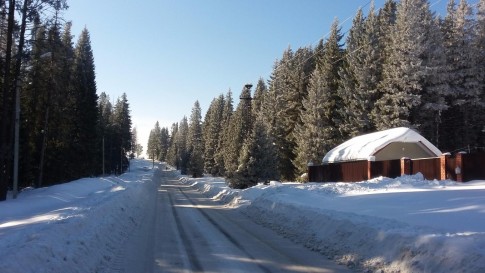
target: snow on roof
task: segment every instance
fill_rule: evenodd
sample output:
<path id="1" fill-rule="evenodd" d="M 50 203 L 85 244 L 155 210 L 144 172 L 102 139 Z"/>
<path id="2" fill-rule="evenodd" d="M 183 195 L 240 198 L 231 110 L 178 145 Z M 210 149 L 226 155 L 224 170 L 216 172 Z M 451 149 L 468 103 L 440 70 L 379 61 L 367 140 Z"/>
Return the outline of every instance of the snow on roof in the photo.
<path id="1" fill-rule="evenodd" d="M 410 128 L 401 127 L 391 129 L 368 134 L 355 137 L 337 146 L 326 154 L 322 161 L 323 163 L 327 163 L 343 161 L 367 160 L 376 153 L 388 145 L 393 142 L 420 143 L 426 147 L 431 152 L 435 154 L 435 156 L 439 156 L 443 153 L 439 149 L 418 133 Z"/>

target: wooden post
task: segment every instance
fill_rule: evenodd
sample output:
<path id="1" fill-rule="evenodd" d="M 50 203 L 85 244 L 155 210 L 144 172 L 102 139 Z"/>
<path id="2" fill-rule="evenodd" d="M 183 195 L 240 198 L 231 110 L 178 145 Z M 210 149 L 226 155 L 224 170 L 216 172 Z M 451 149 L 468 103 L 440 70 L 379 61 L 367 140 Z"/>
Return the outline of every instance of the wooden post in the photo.
<path id="1" fill-rule="evenodd" d="M 455 170 L 456 178 L 457 182 L 464 182 L 463 179 L 463 157 L 462 157 L 465 152 L 460 152 L 456 155 L 455 162 L 455 166 L 456 164 Z"/>
<path id="2" fill-rule="evenodd" d="M 404 175 L 410 175 L 411 173 L 411 159 L 406 157 L 402 157 L 404 158 L 401 158 L 401 176 Z"/>
<path id="3" fill-rule="evenodd" d="M 367 180 L 369 180 L 373 178 L 372 176 L 372 172 L 373 162 L 375 162 L 375 156 L 370 156 L 368 157 L 367 166 Z"/>
<path id="4" fill-rule="evenodd" d="M 447 178 L 447 171 L 446 166 L 447 168 L 447 162 L 451 155 L 450 153 L 445 153 L 440 156 L 440 180 L 446 180 Z"/>

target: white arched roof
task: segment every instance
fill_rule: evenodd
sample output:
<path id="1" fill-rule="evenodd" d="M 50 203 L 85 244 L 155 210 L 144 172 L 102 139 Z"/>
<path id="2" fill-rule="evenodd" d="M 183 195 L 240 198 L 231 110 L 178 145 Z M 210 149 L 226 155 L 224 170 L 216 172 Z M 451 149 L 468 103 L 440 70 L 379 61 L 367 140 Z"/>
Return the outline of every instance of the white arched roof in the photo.
<path id="1" fill-rule="evenodd" d="M 341 144 L 330 151 L 326 154 L 322 161 L 324 163 L 329 163 L 343 161 L 368 160 L 379 151 L 388 145 L 394 142 L 413 143 L 419 143 L 436 156 L 440 156 L 442 153 L 439 149 L 414 130 L 404 127 L 400 127 L 391 129 L 368 134 L 355 137 Z"/>

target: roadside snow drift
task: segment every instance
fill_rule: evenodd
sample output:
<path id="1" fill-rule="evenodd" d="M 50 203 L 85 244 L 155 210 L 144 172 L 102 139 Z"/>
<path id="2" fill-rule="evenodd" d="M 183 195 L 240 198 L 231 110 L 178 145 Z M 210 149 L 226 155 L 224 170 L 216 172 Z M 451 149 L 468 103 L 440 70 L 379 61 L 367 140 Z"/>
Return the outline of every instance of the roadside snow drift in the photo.
<path id="1" fill-rule="evenodd" d="M 269 185 L 261 185 L 245 190 L 230 190 L 221 179 L 209 178 L 187 181 L 213 198 L 225 202 L 228 206 L 242 209 L 249 217 L 287 237 L 352 268 L 373 272 L 485 272 L 485 181 L 478 181 L 462 184 L 449 181 L 427 181 L 420 174 L 412 176 L 406 176 L 395 179 L 382 178 L 356 183 L 314 183 L 302 184 L 273 182 Z"/>
<path id="2" fill-rule="evenodd" d="M 105 272 L 116 269 L 116 259 L 120 254 L 124 242 L 130 233 L 138 227 L 147 213 L 139 213 L 154 206 L 156 191 L 152 179 L 154 172 L 147 161 L 132 161 L 131 171 L 118 177 L 92 178 L 82 179 L 64 184 L 22 192 L 17 199 L 0 202 L 0 272 Z"/>

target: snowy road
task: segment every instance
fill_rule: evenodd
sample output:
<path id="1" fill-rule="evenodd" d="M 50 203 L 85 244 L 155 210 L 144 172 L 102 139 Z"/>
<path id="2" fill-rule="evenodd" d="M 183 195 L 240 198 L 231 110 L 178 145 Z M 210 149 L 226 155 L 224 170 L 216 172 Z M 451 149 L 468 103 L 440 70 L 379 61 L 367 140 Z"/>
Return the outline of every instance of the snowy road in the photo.
<path id="1" fill-rule="evenodd" d="M 213 200 L 206 197 L 192 187 L 182 183 L 170 172 L 162 172 L 161 184 L 158 189 L 153 259 L 153 272 L 349 272 L 347 268 L 340 266 L 320 255 L 277 235 L 273 232 L 252 222 L 249 218 L 237 211 L 227 208 Z"/>

